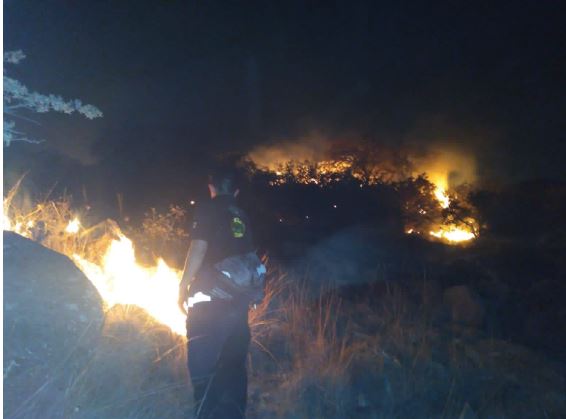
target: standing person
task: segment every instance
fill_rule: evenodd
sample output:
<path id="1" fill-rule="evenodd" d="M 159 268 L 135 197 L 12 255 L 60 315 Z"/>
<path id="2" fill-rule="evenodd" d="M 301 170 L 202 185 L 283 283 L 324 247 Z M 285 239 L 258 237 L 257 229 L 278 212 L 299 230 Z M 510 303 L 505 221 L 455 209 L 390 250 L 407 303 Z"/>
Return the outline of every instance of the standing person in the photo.
<path id="1" fill-rule="evenodd" d="M 187 346 L 188 366 L 193 388 L 197 418 L 217 418 L 228 419 L 245 417 L 247 397 L 247 380 L 246 361 L 250 338 L 248 322 L 248 309 L 251 299 L 232 291 L 218 286 L 218 275 L 224 275 L 224 280 L 231 275 L 227 271 L 218 271 L 218 263 L 233 256 L 255 253 L 253 247 L 249 219 L 236 201 L 239 191 L 234 173 L 221 170 L 209 177 L 210 200 L 195 208 L 190 245 L 179 290 L 179 306 L 187 315 Z"/>

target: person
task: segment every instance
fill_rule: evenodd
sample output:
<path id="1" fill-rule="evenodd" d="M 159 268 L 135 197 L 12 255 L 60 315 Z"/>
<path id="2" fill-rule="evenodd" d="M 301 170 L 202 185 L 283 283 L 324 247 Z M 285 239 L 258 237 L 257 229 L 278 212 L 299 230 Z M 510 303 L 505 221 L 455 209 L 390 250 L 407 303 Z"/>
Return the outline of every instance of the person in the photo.
<path id="1" fill-rule="evenodd" d="M 213 266 L 227 257 L 253 252 L 250 223 L 246 213 L 239 207 L 236 198 L 239 194 L 235 174 L 221 169 L 209 177 L 210 200 L 195 208 L 190 244 L 180 285 L 178 305 L 187 315 L 187 361 L 192 384 L 197 418 L 244 418 L 247 399 L 247 380 L 246 361 L 250 338 L 248 319 L 249 301 L 245 298 L 225 292 L 215 286 L 215 278 L 219 273 Z"/>

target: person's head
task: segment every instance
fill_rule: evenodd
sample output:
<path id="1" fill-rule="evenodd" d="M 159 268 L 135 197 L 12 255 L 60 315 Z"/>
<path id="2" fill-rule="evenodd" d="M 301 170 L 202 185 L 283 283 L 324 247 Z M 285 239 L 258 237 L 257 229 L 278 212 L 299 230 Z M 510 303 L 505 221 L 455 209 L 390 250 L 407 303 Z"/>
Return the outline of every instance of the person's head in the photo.
<path id="1" fill-rule="evenodd" d="M 211 198 L 221 195 L 230 195 L 237 196 L 239 192 L 239 187 L 235 171 L 229 168 L 216 168 L 209 176 L 208 184 Z"/>

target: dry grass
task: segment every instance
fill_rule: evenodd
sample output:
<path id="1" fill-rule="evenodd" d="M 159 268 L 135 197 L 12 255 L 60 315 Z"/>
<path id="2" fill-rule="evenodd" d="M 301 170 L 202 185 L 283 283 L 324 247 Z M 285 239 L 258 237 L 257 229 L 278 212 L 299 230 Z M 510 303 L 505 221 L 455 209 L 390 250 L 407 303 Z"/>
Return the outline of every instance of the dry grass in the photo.
<path id="1" fill-rule="evenodd" d="M 100 247 L 99 241 L 103 238 L 108 229 L 102 225 L 86 228 L 88 217 L 87 209 L 79 210 L 72 207 L 72 199 L 68 196 L 64 196 L 58 199 L 45 199 L 41 202 L 35 203 L 33 207 L 25 210 L 23 206 L 14 205 L 14 199 L 17 195 L 23 180 L 23 176 L 12 188 L 4 199 L 3 204 L 4 216 L 9 218 L 10 224 L 9 229 L 23 236 L 38 242 L 51 249 L 68 256 L 75 254 L 83 256 L 93 253 L 90 249 Z M 78 232 L 72 232 L 67 230 L 70 222 L 76 219 L 80 220 L 81 224 Z M 104 237 L 104 241 L 106 244 L 108 238 Z"/>
<path id="2" fill-rule="evenodd" d="M 115 306 L 107 313 L 101 340 L 92 357 L 90 362 L 68 389 L 68 399 L 74 401 L 73 411 L 69 413 L 76 418 L 173 418 L 183 417 L 192 408 L 186 366 L 186 340 L 172 333 L 167 327 L 157 324 L 142 310 L 132 306 Z"/>
<path id="3" fill-rule="evenodd" d="M 517 346 L 500 341 L 491 341 L 480 334 L 465 334 L 439 325 L 434 319 L 440 308 L 425 299 L 414 299 L 403 287 L 391 282 L 380 282 L 364 290 L 368 297 L 344 301 L 336 291 L 321 292 L 313 296 L 307 280 L 288 277 L 272 271 L 263 303 L 250 312 L 252 343 L 250 359 L 250 394 L 249 417 L 263 418 L 280 417 L 331 418 L 364 417 L 395 418 L 446 418 L 496 414 L 510 418 L 521 410 L 532 412 L 521 417 L 554 417 L 566 406 L 559 390 L 564 387 L 554 371 L 528 351 L 518 351 Z M 118 306 L 108 312 L 100 343 L 82 372 L 68 386 L 65 392 L 68 417 L 87 418 L 183 418 L 192 407 L 186 365 L 185 340 L 156 323 L 139 308 Z M 30 211 L 22 212 L 11 205 L 19 184 L 4 199 L 4 210 L 24 234 L 59 252 L 69 255 L 77 253 L 95 262 L 118 227 L 109 222 L 72 234 L 65 232 L 68 222 L 78 215 L 72 208 L 70 199 L 42 202 Z M 172 219 L 153 215 L 153 228 L 170 230 Z"/>
<path id="4" fill-rule="evenodd" d="M 284 276 L 280 276 L 268 283 L 266 298 L 261 306 L 249 314 L 253 340 L 250 373 L 257 381 L 252 380 L 251 391 L 253 404 L 250 415 L 262 417 L 286 417 L 290 415 L 297 417 L 345 417 L 348 399 L 343 396 L 349 392 L 348 372 L 354 360 L 367 348 L 367 342 L 353 340 L 339 328 L 351 329 L 348 324 L 340 325 L 343 314 L 340 299 L 333 293 L 321 294 L 317 300 L 313 301 L 306 283 L 294 281 Z M 266 391 L 262 383 L 272 383 L 266 387 L 277 386 L 277 392 Z"/>
<path id="5" fill-rule="evenodd" d="M 495 417 L 514 417 L 522 411 L 524 417 L 552 417 L 566 408 L 565 400 L 559 401 L 560 375 L 531 352 L 511 343 L 490 340 L 477 331 L 472 335 L 466 330 L 445 329 L 434 319 L 441 307 L 432 307 L 425 300 L 412 298 L 402 286 L 392 283 L 382 283 L 366 287 L 367 298 L 343 301 L 336 292 L 323 293 L 313 299 L 304 281 L 297 281 L 281 276 L 269 283 L 269 299 L 250 317 L 255 344 L 251 352 L 250 417 L 263 418 L 273 417 L 336 418 L 358 417 L 401 418 L 446 418 L 500 415 Z M 509 363 L 515 366 L 513 370 L 501 368 Z"/>

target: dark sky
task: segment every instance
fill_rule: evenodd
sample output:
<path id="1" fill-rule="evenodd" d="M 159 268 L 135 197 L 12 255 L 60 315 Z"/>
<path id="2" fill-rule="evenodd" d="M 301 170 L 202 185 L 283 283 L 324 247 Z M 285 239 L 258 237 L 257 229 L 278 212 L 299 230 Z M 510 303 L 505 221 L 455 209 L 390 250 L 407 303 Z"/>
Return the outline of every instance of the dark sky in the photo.
<path id="1" fill-rule="evenodd" d="M 424 2 L 254 1 L 120 0 L 74 1 L 50 0 L 4 0 L 4 49 L 23 49 L 28 58 L 9 73 L 36 90 L 80 98 L 99 107 L 105 118 L 91 122 L 76 116 L 39 115 L 40 127 L 26 127 L 48 141 L 44 146 L 17 145 L 12 148 L 42 150 L 35 165 L 46 164 L 54 151 L 90 164 L 89 171 L 118 190 L 130 188 L 135 183 L 156 189 L 165 180 L 191 176 L 211 154 L 229 151 L 246 152 L 254 146 L 274 139 L 294 138 L 315 127 L 337 135 L 352 131 L 392 145 L 410 138 L 420 141 L 462 132 L 454 141 L 473 139 L 483 175 L 513 179 L 535 177 L 564 177 L 565 117 L 566 31 L 558 1 L 492 2 Z M 433 126 L 419 139 L 418 127 Z"/>

